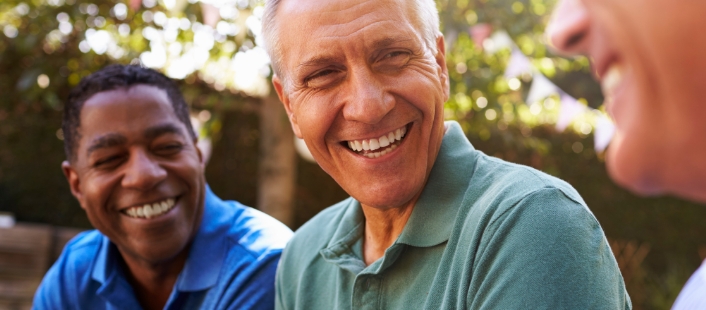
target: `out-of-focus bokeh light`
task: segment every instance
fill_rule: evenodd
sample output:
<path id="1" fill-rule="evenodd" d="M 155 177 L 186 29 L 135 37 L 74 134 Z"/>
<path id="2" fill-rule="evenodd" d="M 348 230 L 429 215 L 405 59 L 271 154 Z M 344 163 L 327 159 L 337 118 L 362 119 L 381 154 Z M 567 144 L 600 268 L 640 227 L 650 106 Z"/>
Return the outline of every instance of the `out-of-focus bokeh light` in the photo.
<path id="1" fill-rule="evenodd" d="M 466 64 L 462 62 L 459 62 L 456 66 L 456 72 L 460 74 L 463 74 L 467 72 L 467 68 L 468 69 Z"/>
<path id="2" fill-rule="evenodd" d="M 476 105 L 480 108 L 482 109 L 486 107 L 488 103 L 488 102 L 487 98 L 483 97 L 480 97 L 476 99 Z"/>
<path id="3" fill-rule="evenodd" d="M 3 33 L 9 38 L 13 38 L 17 37 L 18 33 L 18 29 L 15 26 L 11 25 L 5 25 L 3 28 Z"/>
<path id="4" fill-rule="evenodd" d="M 497 113 L 496 111 L 492 109 L 488 109 L 487 111 L 486 109 L 485 116 L 487 120 L 492 121 L 496 119 L 497 117 Z"/>
<path id="5" fill-rule="evenodd" d="M 45 74 L 40 74 L 37 79 L 37 83 L 39 87 L 43 89 L 47 88 L 50 84 L 50 78 Z"/>
<path id="6" fill-rule="evenodd" d="M 508 82 L 508 86 L 511 90 L 515 91 L 519 89 L 521 87 L 521 83 L 519 79 L 515 78 L 511 78 Z"/>

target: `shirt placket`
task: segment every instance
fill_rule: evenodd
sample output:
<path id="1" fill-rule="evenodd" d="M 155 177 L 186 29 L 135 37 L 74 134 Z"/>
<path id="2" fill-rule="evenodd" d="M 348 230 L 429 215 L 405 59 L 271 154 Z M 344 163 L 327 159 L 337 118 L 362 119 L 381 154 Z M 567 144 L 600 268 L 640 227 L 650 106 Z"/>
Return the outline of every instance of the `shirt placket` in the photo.
<path id="1" fill-rule="evenodd" d="M 356 278 L 354 285 L 352 300 L 352 309 L 361 309 L 365 310 L 372 309 L 378 309 L 378 307 L 381 295 L 381 284 L 382 280 L 380 276 L 368 274 L 359 274 Z"/>

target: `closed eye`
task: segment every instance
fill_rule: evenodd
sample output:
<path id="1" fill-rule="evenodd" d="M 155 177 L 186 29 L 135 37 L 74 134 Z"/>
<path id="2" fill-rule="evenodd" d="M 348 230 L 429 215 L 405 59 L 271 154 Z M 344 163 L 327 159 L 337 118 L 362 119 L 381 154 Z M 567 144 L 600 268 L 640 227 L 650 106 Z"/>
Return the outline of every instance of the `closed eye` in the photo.
<path id="1" fill-rule="evenodd" d="M 113 155 L 115 156 L 111 156 L 101 159 L 100 159 L 93 164 L 93 167 L 98 168 L 109 168 L 118 164 L 123 157 L 123 155 Z"/>
<path id="2" fill-rule="evenodd" d="M 342 73 L 340 70 L 328 68 L 318 71 L 307 77 L 304 80 L 305 85 L 310 88 L 324 88 L 331 85 L 335 83 Z"/>
<path id="3" fill-rule="evenodd" d="M 395 50 L 385 54 L 377 61 L 375 65 L 378 70 L 384 72 L 396 72 L 406 66 L 411 58 L 411 52 L 404 50 Z"/>
<path id="4" fill-rule="evenodd" d="M 168 156 L 173 155 L 179 152 L 183 149 L 183 145 L 174 143 L 175 144 L 169 144 L 157 147 L 155 150 L 156 153 L 161 156 Z"/>

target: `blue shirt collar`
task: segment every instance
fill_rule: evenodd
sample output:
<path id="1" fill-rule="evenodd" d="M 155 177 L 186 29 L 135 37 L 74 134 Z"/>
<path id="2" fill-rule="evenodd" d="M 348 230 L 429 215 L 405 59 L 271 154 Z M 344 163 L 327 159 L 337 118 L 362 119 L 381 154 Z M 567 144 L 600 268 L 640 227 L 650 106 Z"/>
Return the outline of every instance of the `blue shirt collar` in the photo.
<path id="1" fill-rule="evenodd" d="M 203 218 L 196 235 L 192 241 L 190 251 L 184 268 L 178 277 L 175 287 L 178 292 L 193 292 L 208 289 L 216 284 L 226 256 L 226 241 L 222 236 L 226 234 L 225 230 L 229 229 L 229 225 L 216 225 L 227 218 L 227 205 L 214 194 L 206 184 Z M 121 288 L 131 290 L 129 284 L 125 278 L 120 262 L 118 258 L 120 254 L 116 247 L 104 235 L 102 244 L 94 263 L 92 278 L 101 284 L 98 294 L 102 296 L 101 292 L 113 292 Z"/>

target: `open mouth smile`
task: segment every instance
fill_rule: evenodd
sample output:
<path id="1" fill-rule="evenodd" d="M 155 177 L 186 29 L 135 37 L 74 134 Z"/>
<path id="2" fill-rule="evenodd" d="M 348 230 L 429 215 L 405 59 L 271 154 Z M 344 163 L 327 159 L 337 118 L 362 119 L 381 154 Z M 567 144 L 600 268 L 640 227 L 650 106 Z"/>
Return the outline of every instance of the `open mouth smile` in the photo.
<path id="1" fill-rule="evenodd" d="M 391 152 L 399 146 L 404 139 L 407 132 L 407 125 L 392 131 L 378 138 L 362 140 L 353 140 L 344 142 L 350 150 L 360 155 L 370 158 L 377 158 L 387 154 L 387 153 Z"/>
<path id="2" fill-rule="evenodd" d="M 133 218 L 139 218 L 148 219 L 157 217 L 165 214 L 169 212 L 175 206 L 177 198 L 169 198 L 162 201 L 151 203 L 145 204 L 141 206 L 135 206 L 125 209 L 121 210 L 121 212 Z"/>

